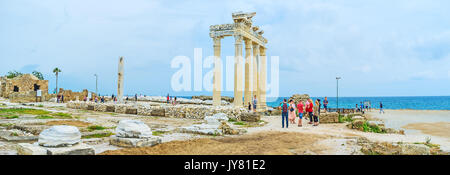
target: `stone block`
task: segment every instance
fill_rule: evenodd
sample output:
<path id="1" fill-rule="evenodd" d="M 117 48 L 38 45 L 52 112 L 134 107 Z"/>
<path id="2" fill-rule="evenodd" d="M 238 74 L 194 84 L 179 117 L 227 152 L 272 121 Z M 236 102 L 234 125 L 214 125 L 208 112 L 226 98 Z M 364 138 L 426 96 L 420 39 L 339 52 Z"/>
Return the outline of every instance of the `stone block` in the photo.
<path id="1" fill-rule="evenodd" d="M 110 137 L 110 144 L 113 145 L 121 147 L 135 148 L 138 147 L 150 147 L 161 143 L 161 138 L 156 136 L 145 138 L 126 138 L 118 137 L 114 135 Z"/>
<path id="2" fill-rule="evenodd" d="M 44 147 L 40 146 L 36 144 L 24 143 L 19 143 L 17 146 L 17 151 L 18 155 L 47 155 L 47 149 Z"/>
<path id="3" fill-rule="evenodd" d="M 94 105 L 88 105 L 87 108 L 87 110 L 94 110 Z"/>
<path id="4" fill-rule="evenodd" d="M 107 105 L 106 108 L 106 112 L 115 112 L 115 106 L 113 105 Z"/>
<path id="5" fill-rule="evenodd" d="M 83 143 L 80 143 L 75 145 L 67 147 L 49 148 L 47 148 L 47 154 L 50 155 L 95 155 L 95 151 L 93 147 Z"/>
<path id="6" fill-rule="evenodd" d="M 337 112 L 328 112 L 326 113 L 320 113 L 319 119 L 320 123 L 339 123 L 339 116 Z"/>
<path id="7" fill-rule="evenodd" d="M 137 113 L 137 109 L 135 108 L 130 108 L 130 107 L 126 109 L 125 113 L 128 114 L 132 114 L 136 115 Z"/>
<path id="8" fill-rule="evenodd" d="M 256 122 L 258 122 L 261 118 L 260 114 L 258 113 L 248 112 L 244 112 L 246 113 L 241 113 L 240 117 L 239 115 L 241 121 Z"/>
<path id="9" fill-rule="evenodd" d="M 165 109 L 161 108 L 156 108 L 151 111 L 151 116 L 156 116 L 165 117 L 165 111 L 166 113 Z"/>

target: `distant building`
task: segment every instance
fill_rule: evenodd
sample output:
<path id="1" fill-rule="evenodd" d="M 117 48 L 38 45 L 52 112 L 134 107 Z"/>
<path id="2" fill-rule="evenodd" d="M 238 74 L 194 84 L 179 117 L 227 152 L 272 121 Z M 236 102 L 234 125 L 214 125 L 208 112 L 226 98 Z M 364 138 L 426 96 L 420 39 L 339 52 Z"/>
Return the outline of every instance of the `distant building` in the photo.
<path id="1" fill-rule="evenodd" d="M 6 77 L 0 77 L 0 97 L 8 98 L 12 102 L 27 102 L 44 101 L 51 96 L 48 95 L 48 80 L 40 80 L 32 74 L 23 74 L 23 75 L 10 79 Z M 36 98 L 38 89 L 41 91 L 41 98 Z"/>

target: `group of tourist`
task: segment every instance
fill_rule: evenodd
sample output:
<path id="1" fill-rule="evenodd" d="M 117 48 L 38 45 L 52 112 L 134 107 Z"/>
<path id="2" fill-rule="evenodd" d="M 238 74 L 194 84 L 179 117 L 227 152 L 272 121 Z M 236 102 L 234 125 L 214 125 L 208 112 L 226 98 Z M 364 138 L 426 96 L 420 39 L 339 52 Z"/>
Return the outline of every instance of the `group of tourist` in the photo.
<path id="1" fill-rule="evenodd" d="M 296 105 L 293 100 L 289 100 L 288 104 L 286 99 L 284 99 L 279 108 L 280 108 L 282 115 L 282 127 L 283 129 L 286 123 L 286 128 L 288 128 L 289 124 L 296 124 L 295 120 L 297 116 L 298 118 L 298 127 L 302 127 L 302 118 L 308 116 L 309 120 L 308 124 L 312 124 L 314 126 L 318 126 L 319 124 L 319 120 L 321 104 L 321 100 L 319 99 L 318 99 L 313 102 L 312 98 L 305 101 L 307 102 L 299 101 Z M 326 97 L 325 97 L 324 102 L 324 106 L 326 112 L 328 101 Z"/>
<path id="2" fill-rule="evenodd" d="M 167 95 L 167 104 L 168 104 L 176 105 L 177 103 L 177 97 L 176 96 L 174 97 L 170 97 L 168 93 Z"/>
<path id="3" fill-rule="evenodd" d="M 64 103 L 64 95 L 63 94 L 59 95 L 58 93 L 57 98 L 57 103 Z"/>
<path id="4" fill-rule="evenodd" d="M 254 96 L 251 101 L 252 102 L 248 102 L 248 110 L 251 111 L 256 112 L 257 104 L 257 97 L 255 94 Z"/>

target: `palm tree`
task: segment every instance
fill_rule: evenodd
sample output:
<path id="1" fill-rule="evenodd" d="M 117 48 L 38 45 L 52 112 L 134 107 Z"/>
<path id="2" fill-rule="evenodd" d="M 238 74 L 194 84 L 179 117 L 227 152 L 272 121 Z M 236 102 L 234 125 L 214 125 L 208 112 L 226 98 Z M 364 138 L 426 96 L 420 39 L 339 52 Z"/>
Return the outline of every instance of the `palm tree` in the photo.
<path id="1" fill-rule="evenodd" d="M 62 71 L 58 68 L 56 68 L 53 70 L 53 74 L 54 72 L 56 76 L 56 92 L 58 95 L 58 76 L 59 72 L 60 72 Z"/>

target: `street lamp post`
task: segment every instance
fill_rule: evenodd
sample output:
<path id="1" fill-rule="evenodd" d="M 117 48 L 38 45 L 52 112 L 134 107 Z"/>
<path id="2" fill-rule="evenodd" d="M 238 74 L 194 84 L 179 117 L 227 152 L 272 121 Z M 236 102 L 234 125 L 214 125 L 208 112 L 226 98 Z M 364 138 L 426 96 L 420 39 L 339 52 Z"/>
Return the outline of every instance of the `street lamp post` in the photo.
<path id="1" fill-rule="evenodd" d="M 340 78 L 341 80 L 341 77 L 336 77 L 337 83 L 337 89 L 336 93 L 337 93 L 336 97 L 337 101 L 337 105 L 336 107 L 338 114 L 339 112 L 339 107 L 338 109 L 339 105 L 338 107 L 339 102 L 338 97 L 338 82 Z"/>
<path id="2" fill-rule="evenodd" d="M 96 74 L 93 75 L 96 77 L 96 95 L 98 95 L 98 75 Z"/>

